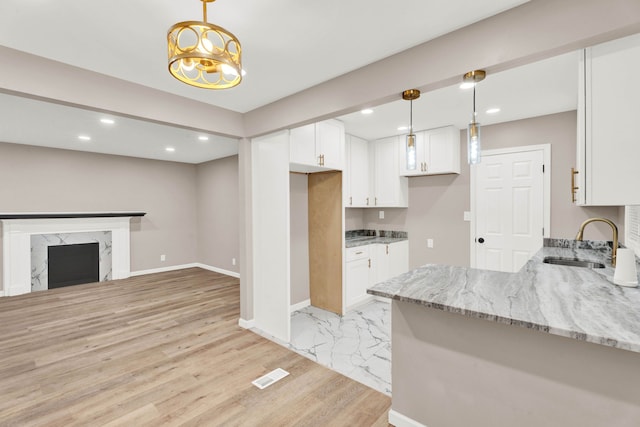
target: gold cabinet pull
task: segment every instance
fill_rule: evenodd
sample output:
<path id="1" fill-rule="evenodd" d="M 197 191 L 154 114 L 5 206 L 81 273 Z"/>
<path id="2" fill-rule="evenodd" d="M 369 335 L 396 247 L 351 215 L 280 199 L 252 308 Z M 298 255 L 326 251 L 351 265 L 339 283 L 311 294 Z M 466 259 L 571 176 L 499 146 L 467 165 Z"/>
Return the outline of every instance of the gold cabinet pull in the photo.
<path id="1" fill-rule="evenodd" d="M 580 172 L 576 170 L 572 166 L 571 171 L 571 193 L 572 203 L 574 203 L 577 201 L 576 196 L 576 192 L 579 188 L 576 184 L 575 179 L 575 175 L 579 173 Z"/>
<path id="2" fill-rule="evenodd" d="M 325 159 L 324 158 L 324 154 L 323 154 L 320 156 L 321 160 L 321 166 L 324 166 Z"/>

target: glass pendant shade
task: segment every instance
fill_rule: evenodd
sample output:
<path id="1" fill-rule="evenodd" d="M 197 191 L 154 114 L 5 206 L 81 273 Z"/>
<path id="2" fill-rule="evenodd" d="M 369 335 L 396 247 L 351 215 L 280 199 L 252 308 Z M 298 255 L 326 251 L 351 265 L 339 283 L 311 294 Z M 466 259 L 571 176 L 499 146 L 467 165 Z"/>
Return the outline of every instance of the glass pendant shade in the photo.
<path id="1" fill-rule="evenodd" d="M 476 70 L 466 73 L 463 77 L 463 83 L 473 84 L 473 112 L 472 119 L 468 127 L 467 136 L 467 144 L 468 164 L 471 165 L 480 163 L 481 159 L 481 134 L 480 125 L 476 120 L 476 84 L 481 81 L 486 77 L 486 72 L 483 70 Z"/>
<path id="2" fill-rule="evenodd" d="M 408 134 L 406 137 L 406 170 L 416 170 L 417 161 L 416 140 L 415 134 Z"/>
<path id="3" fill-rule="evenodd" d="M 467 138 L 467 142 L 468 164 L 476 164 L 480 163 L 481 157 L 481 133 L 480 124 L 472 120 L 468 127 Z"/>
<path id="4" fill-rule="evenodd" d="M 413 100 L 420 98 L 420 91 L 417 89 L 410 89 L 404 91 L 402 94 L 402 99 L 410 101 L 410 120 L 409 133 L 406 137 L 405 156 L 406 166 L 406 170 L 416 170 L 417 162 L 417 157 L 416 136 L 413 132 Z"/>

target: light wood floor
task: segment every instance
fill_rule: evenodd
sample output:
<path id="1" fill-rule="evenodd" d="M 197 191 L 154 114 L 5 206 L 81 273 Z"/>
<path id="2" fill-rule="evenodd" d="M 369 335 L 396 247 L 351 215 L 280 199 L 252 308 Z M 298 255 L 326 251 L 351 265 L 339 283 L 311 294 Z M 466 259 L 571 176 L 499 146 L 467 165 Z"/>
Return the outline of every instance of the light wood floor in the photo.
<path id="1" fill-rule="evenodd" d="M 239 286 L 238 279 L 194 268 L 104 283 L 75 286 L 14 297 L 0 298 L 0 426 L 128 425 L 135 426 L 185 425 L 192 426 L 386 426 L 390 398 L 237 326 L 239 314 Z M 264 390 L 255 388 L 250 381 L 278 367 L 288 370 L 292 375 Z"/>

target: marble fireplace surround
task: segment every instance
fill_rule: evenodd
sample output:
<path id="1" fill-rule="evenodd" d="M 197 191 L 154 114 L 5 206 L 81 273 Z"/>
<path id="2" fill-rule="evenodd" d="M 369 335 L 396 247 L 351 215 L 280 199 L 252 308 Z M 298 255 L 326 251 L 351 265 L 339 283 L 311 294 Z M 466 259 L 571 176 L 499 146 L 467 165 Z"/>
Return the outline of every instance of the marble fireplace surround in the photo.
<path id="1" fill-rule="evenodd" d="M 31 292 L 31 236 L 43 234 L 57 234 L 83 232 L 111 232 L 112 254 L 112 279 L 121 279 L 130 277 L 130 218 L 144 216 L 145 212 L 94 212 L 92 213 L 1 213 L 3 244 L 3 287 L 5 296 L 19 295 Z"/>

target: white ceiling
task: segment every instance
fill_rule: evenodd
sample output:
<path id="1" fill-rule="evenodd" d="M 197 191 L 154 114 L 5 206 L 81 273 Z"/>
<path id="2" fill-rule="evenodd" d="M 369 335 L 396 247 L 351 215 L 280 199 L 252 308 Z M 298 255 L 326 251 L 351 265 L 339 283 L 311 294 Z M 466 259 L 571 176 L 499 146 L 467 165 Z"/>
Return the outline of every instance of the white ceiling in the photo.
<path id="1" fill-rule="evenodd" d="M 485 80 L 476 85 L 476 108 L 478 121 L 483 125 L 487 125 L 567 111 L 576 109 L 578 100 L 578 52 L 574 52 L 487 76 Z M 421 94 L 421 97 L 413 102 L 413 127 L 416 131 L 452 125 L 460 129 L 467 127 L 472 115 L 473 90 L 461 89 L 456 85 Z M 398 101 L 375 107 L 373 114 L 365 115 L 358 112 L 339 117 L 344 123 L 348 133 L 370 140 L 408 132 L 398 130 L 398 126 L 409 126 L 410 103 L 402 99 L 398 93 Z M 488 108 L 500 108 L 500 112 L 493 114 L 485 113 Z"/>
<path id="2" fill-rule="evenodd" d="M 0 141 L 22 144 L 136 157 L 190 163 L 199 163 L 236 154 L 238 150 L 238 140 L 187 129 L 180 128 L 141 120 L 101 113 L 73 107 L 0 93 Z M 103 124 L 100 119 L 113 119 L 114 124 Z M 91 137 L 89 141 L 78 139 L 80 135 Z M 199 140 L 200 136 L 210 138 L 206 141 Z M 173 152 L 166 151 L 167 147 L 174 148 Z"/>
<path id="3" fill-rule="evenodd" d="M 202 6 L 199 0 L 120 0 L 98 1 L 76 0 L 1 0 L 0 5 L 0 44 L 8 47 L 201 101 L 239 112 L 249 111 L 465 26 L 526 2 L 526 0 L 398 0 L 394 1 L 350 0 L 303 1 L 299 0 L 219 0 L 209 6 L 209 22 L 222 26 L 239 37 L 243 49 L 243 65 L 248 74 L 237 88 L 221 91 L 211 91 L 190 87 L 171 77 L 167 70 L 166 34 L 169 27 L 179 21 L 202 20 Z"/>
<path id="4" fill-rule="evenodd" d="M 525 0 L 448 0 L 400 0 L 393 3 L 361 0 L 312 2 L 296 0 L 219 0 L 209 6 L 209 21 L 227 28 L 238 36 L 243 46 L 243 67 L 249 72 L 239 87 L 223 91 L 210 91 L 191 87 L 177 81 L 166 70 L 166 30 L 177 21 L 201 19 L 201 2 L 197 0 L 157 0 L 153 2 L 134 0 L 89 1 L 73 0 L 1 0 L 0 5 L 0 45 L 30 53 L 239 112 L 246 112 L 523 3 Z M 190 163 L 199 163 L 237 153 L 237 140 L 213 135 L 205 142 L 196 138 L 204 133 L 125 117 L 113 117 L 117 123 L 108 126 L 99 122 L 103 114 L 62 105 L 0 94 L 0 141 Z M 483 125 L 576 109 L 577 103 L 577 54 L 570 54 L 489 76 L 477 86 L 479 120 Z M 471 113 L 472 91 L 461 91 L 456 85 L 425 94 L 414 102 L 414 130 L 422 130 L 452 124 L 459 128 L 466 127 Z M 365 116 L 357 112 L 341 117 L 348 132 L 369 140 L 402 133 L 396 127 L 409 124 L 409 102 L 399 100 L 376 108 L 372 115 Z M 493 105 L 502 108 L 500 113 L 490 116 L 483 112 Z M 78 141 L 79 134 L 91 135 L 91 141 Z M 166 146 L 175 148 L 174 152 L 165 151 Z"/>

